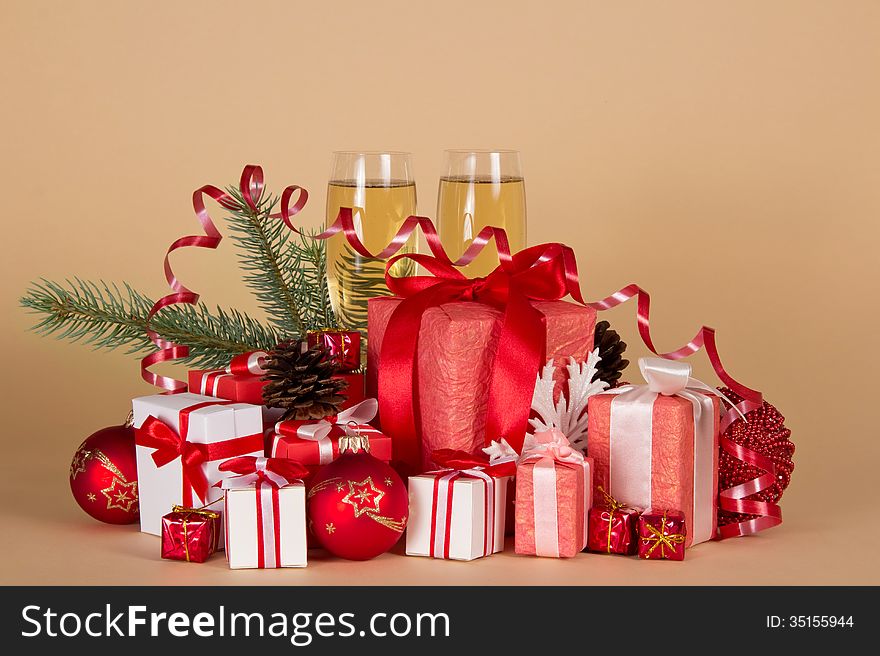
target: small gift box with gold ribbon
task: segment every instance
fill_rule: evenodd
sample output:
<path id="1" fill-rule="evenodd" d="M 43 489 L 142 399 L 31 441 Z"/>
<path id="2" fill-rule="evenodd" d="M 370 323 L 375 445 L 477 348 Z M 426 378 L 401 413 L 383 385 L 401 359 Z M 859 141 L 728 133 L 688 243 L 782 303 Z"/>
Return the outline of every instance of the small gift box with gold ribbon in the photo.
<path id="1" fill-rule="evenodd" d="M 206 508 L 191 508 L 175 505 L 171 511 L 162 518 L 162 535 L 161 558 L 166 559 L 201 563 L 208 559 L 218 548 L 220 535 L 220 513 Z"/>
<path id="2" fill-rule="evenodd" d="M 680 561 L 684 559 L 686 534 L 685 517 L 684 513 L 678 510 L 668 510 L 648 509 L 640 515 L 638 523 L 638 557 L 644 559 L 675 560 Z"/>
<path id="3" fill-rule="evenodd" d="M 627 555 L 636 554 L 637 545 L 637 524 L 640 514 L 639 510 L 630 507 L 620 502 L 611 496 L 600 486 L 597 491 L 603 496 L 602 502 L 591 509 L 589 519 L 589 532 L 587 548 L 592 552 Z"/>

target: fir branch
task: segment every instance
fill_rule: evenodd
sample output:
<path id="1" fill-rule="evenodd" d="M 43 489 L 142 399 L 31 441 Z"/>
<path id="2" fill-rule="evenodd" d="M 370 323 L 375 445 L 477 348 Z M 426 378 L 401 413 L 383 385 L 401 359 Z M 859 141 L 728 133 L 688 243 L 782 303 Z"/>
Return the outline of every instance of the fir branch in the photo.
<path id="1" fill-rule="evenodd" d="M 240 249 L 239 262 L 245 284 L 251 289 L 272 324 L 283 333 L 299 337 L 310 329 L 335 326 L 327 290 L 325 246 L 308 237 L 295 238 L 283 222 L 270 216 L 279 199 L 266 193 L 260 200 L 255 213 L 245 202 L 239 189 L 230 186 L 227 191 L 233 200 L 228 219 L 232 238 Z"/>
<path id="2" fill-rule="evenodd" d="M 84 281 L 77 278 L 64 284 L 46 280 L 34 284 L 19 301 L 21 305 L 39 317 L 32 329 L 39 334 L 87 344 L 97 349 L 125 348 L 127 354 L 145 354 L 155 350 L 146 333 L 146 318 L 153 304 L 152 300 L 125 283 L 121 287 L 114 283 Z M 190 347 L 190 356 L 182 361 L 194 366 L 212 368 L 225 366 L 234 355 L 253 349 L 271 350 L 284 336 L 273 327 L 265 326 L 241 312 L 219 308 L 213 313 L 203 303 L 197 306 L 175 305 L 162 309 L 149 324 L 164 339 Z"/>
<path id="3" fill-rule="evenodd" d="M 295 248 L 295 259 L 293 273 L 295 296 L 305 318 L 309 330 L 336 327 L 337 321 L 332 308 L 327 279 L 326 241 L 314 239 L 315 232 L 300 237 L 300 243 Z"/>

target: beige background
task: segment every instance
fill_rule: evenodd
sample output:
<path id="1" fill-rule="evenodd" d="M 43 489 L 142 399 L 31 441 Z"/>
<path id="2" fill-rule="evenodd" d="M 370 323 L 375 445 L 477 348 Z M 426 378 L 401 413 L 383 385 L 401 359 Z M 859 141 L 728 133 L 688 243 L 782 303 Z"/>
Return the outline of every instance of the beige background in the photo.
<path id="1" fill-rule="evenodd" d="M 497 2 L 445 0 L 441 2 L 150 2 L 7 2 L 0 4 L 3 264 L 3 450 L 0 459 L 1 581 L 7 583 L 880 583 L 875 515 L 878 450 L 876 419 L 877 225 L 880 218 L 880 4 L 873 2 Z M 133 359 L 32 336 L 17 299 L 31 279 L 73 276 L 129 282 L 154 296 L 163 293 L 162 252 L 175 237 L 196 230 L 189 194 L 203 183 L 235 183 L 243 163 L 262 163 L 272 190 L 297 182 L 314 192 L 304 223 L 319 223 L 332 148 L 403 149 L 414 152 L 421 213 L 433 215 L 442 150 L 445 146 L 521 148 L 527 181 L 530 243 L 562 239 L 577 249 L 587 295 L 596 299 L 634 280 L 653 291 L 656 342 L 663 348 L 678 347 L 704 322 L 717 327 L 724 360 L 736 377 L 759 388 L 786 413 L 798 449 L 794 482 L 784 498 L 785 524 L 758 537 L 699 546 L 681 566 L 584 555 L 571 562 L 524 559 L 509 553 L 465 565 L 389 555 L 361 565 L 316 558 L 305 571 L 229 572 L 222 557 L 200 567 L 159 561 L 157 540 L 130 527 L 104 527 L 80 512 L 67 490 L 68 461 L 80 440 L 99 427 L 123 421 L 130 397 L 150 392 Z M 218 253 L 189 252 L 174 259 L 176 270 L 210 302 L 253 309 L 227 241 Z M 608 316 L 635 345 L 634 306 Z M 697 372 L 712 380 L 702 359 Z"/>

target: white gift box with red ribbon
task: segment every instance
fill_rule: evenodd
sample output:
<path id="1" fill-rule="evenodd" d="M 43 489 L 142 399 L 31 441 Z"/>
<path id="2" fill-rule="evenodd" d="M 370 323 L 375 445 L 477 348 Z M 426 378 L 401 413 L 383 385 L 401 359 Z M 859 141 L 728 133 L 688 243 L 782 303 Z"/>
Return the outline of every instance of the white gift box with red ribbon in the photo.
<path id="1" fill-rule="evenodd" d="M 260 406 L 225 401 L 189 393 L 168 395 L 154 395 L 132 399 L 133 423 L 136 430 L 136 453 L 141 531 L 160 536 L 162 518 L 175 505 L 200 506 L 222 499 L 222 492 L 212 486 L 223 478 L 218 468 L 221 461 L 241 455 L 263 456 L 262 413 Z"/>
<path id="2" fill-rule="evenodd" d="M 406 533 L 406 554 L 410 555 L 468 561 L 502 551 L 504 547 L 506 501 L 509 476 L 493 477 L 477 469 L 462 470 L 445 470 L 409 477 L 409 518 Z"/>
<path id="3" fill-rule="evenodd" d="M 225 545 L 228 564 L 231 569 L 265 568 L 307 567 L 306 509 L 305 486 L 297 477 L 303 473 L 288 474 L 284 473 L 285 460 L 270 458 L 238 458 L 239 466 L 230 470 L 242 474 L 224 479 L 221 484 L 225 492 L 224 522 L 226 530 Z"/>

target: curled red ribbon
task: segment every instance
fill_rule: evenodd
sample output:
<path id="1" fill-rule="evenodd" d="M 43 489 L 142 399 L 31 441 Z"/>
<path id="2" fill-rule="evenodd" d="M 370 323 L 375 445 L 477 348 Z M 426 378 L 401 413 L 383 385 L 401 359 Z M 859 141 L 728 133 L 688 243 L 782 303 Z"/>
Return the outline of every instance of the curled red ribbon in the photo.
<path id="1" fill-rule="evenodd" d="M 182 248 L 191 247 L 216 249 L 222 240 L 222 236 L 209 215 L 205 202 L 205 196 L 212 198 L 228 210 L 235 207 L 230 196 L 222 190 L 212 185 L 206 185 L 194 191 L 192 200 L 195 213 L 204 231 L 204 235 L 192 235 L 179 238 L 169 246 L 164 259 L 164 271 L 166 280 L 173 292 L 156 301 L 147 316 L 146 327 L 149 338 L 158 347 L 157 351 L 144 357 L 141 362 L 141 377 L 152 385 L 162 388 L 172 393 L 184 392 L 187 388 L 186 384 L 172 378 L 154 373 L 149 368 L 155 364 L 189 356 L 189 347 L 164 339 L 155 331 L 150 328 L 151 319 L 163 308 L 176 304 L 186 304 L 197 305 L 200 295 L 185 286 L 175 275 L 170 263 L 171 253 Z M 245 199 L 252 210 L 256 211 L 255 197 L 258 201 L 263 190 L 261 166 L 248 165 L 243 170 L 240 182 L 240 188 Z"/>
<path id="2" fill-rule="evenodd" d="M 631 284 L 599 301 L 587 303 L 582 297 L 574 251 L 561 243 L 541 246 L 551 258 L 561 258 L 566 289 L 575 301 L 601 311 L 613 308 L 633 298 L 637 298 L 638 333 L 646 346 L 656 356 L 674 360 L 681 359 L 705 349 L 715 372 L 724 383 L 745 400 L 738 406 L 744 413 L 762 407 L 762 393 L 743 385 L 730 376 L 722 364 L 717 349 L 714 329 L 702 326 L 693 339 L 678 349 L 661 354 L 654 345 L 650 330 L 650 295 L 638 285 Z M 172 251 L 189 246 L 215 249 L 222 238 L 205 209 L 204 196 L 209 196 L 225 207 L 230 207 L 230 197 L 217 187 L 207 185 L 193 192 L 193 206 L 206 235 L 184 237 L 174 242 L 165 255 L 165 278 L 174 292 L 157 301 L 148 315 L 148 334 L 159 350 L 141 360 L 142 377 L 148 382 L 173 392 L 184 391 L 185 383 L 149 372 L 150 365 L 188 356 L 189 348 L 164 340 L 149 328 L 149 321 L 161 308 L 178 303 L 197 304 L 199 296 L 177 280 L 170 267 L 169 258 Z M 357 237 L 351 208 L 341 208 L 334 223 L 314 238 L 327 239 L 341 232 L 354 250 L 364 257 L 385 259 L 394 256 L 406 243 L 416 229 L 420 229 L 436 262 L 447 267 L 461 267 L 470 263 L 494 238 L 500 263 L 499 268 L 510 276 L 518 275 L 504 229 L 484 227 L 459 259 L 452 261 L 443 248 L 435 227 L 428 217 L 411 216 L 406 219 L 388 245 L 377 253 L 371 253 Z M 765 474 L 748 483 L 721 491 L 721 509 L 760 515 L 755 519 L 724 527 L 718 537 L 751 534 L 782 522 L 779 505 L 747 500 L 746 497 L 764 489 L 775 479 L 776 471 L 772 462 L 754 451 L 722 439 L 722 448 L 741 459 L 763 469 Z M 302 235 L 291 220 L 307 204 L 308 192 L 301 187 L 291 184 L 282 193 L 279 217 L 294 233 Z M 261 167 L 248 164 L 241 173 L 240 188 L 245 201 L 254 211 L 263 191 L 263 173 Z M 482 281 L 458 282 L 460 286 L 480 295 Z M 402 256 L 420 261 L 425 255 L 403 255 L 388 262 L 389 267 Z M 727 414 L 722 431 L 734 418 Z M 513 313 L 526 315 L 527 311 L 520 306 Z M 409 425 L 409 411 L 401 423 Z M 493 288 L 488 298 L 499 291 Z M 560 282 L 554 278 L 551 285 Z"/>

